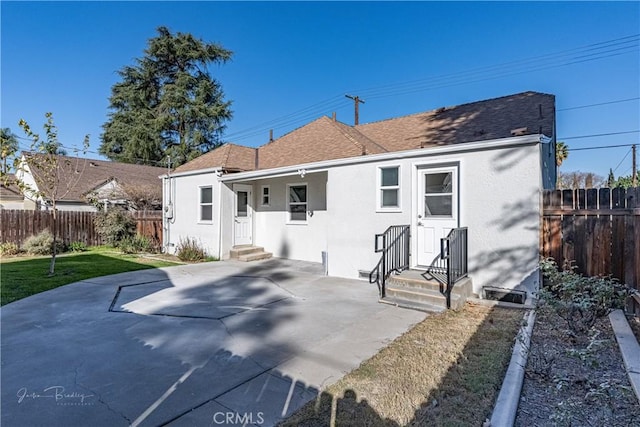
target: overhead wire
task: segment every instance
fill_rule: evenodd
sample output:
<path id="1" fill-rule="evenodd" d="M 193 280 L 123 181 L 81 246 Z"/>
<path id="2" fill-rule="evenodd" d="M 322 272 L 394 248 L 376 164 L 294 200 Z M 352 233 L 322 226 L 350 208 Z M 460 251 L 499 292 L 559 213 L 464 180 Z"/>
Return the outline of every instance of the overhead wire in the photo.
<path id="1" fill-rule="evenodd" d="M 624 161 L 632 151 L 632 149 L 629 149 L 626 153 L 625 155 L 619 163 L 613 170 L 614 173 L 620 167 Z"/>
<path id="2" fill-rule="evenodd" d="M 543 55 L 483 67 L 479 67 L 469 70 L 416 80 L 384 85 L 372 88 L 352 91 L 358 93 L 361 98 L 374 99 L 392 96 L 397 96 L 429 90 L 502 78 L 510 76 L 607 58 L 624 54 L 636 52 L 640 41 L 640 34 L 628 36 Z M 270 129 L 278 129 L 304 122 L 312 117 L 316 117 L 327 112 L 331 108 L 341 106 L 344 102 L 344 98 L 340 94 L 332 97 L 286 115 L 225 135 L 225 139 L 239 141 L 265 133 Z"/>

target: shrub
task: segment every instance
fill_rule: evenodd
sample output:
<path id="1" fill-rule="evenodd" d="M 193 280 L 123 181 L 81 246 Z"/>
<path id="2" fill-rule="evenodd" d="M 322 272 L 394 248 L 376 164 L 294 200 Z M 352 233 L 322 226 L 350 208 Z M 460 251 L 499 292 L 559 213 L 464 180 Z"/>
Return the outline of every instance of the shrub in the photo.
<path id="1" fill-rule="evenodd" d="M 541 261 L 541 269 L 545 279 L 543 286 L 538 295 L 543 308 L 548 307 L 557 313 L 562 319 L 566 321 L 570 329 L 575 333 L 587 333 L 599 318 L 606 316 L 614 309 L 623 308 L 626 298 L 630 293 L 630 288 L 609 277 L 585 277 L 575 272 L 575 267 L 564 268 L 561 272 L 553 258 L 548 258 Z"/>
<path id="2" fill-rule="evenodd" d="M 88 250 L 88 249 L 87 245 L 83 242 L 79 241 L 74 241 L 69 244 L 69 250 L 73 252 L 83 252 Z"/>
<path id="3" fill-rule="evenodd" d="M 30 255 L 51 255 L 53 252 L 53 236 L 49 230 L 44 230 L 36 235 L 28 237 L 23 245 L 23 249 Z M 64 242 L 57 238 L 56 245 L 56 253 L 61 253 L 66 250 Z"/>
<path id="4" fill-rule="evenodd" d="M 208 256 L 206 251 L 195 238 L 189 237 L 185 238 L 180 238 L 176 251 L 176 255 L 180 260 L 190 262 L 195 262 L 207 260 Z"/>
<path id="5" fill-rule="evenodd" d="M 0 255 L 4 256 L 7 255 L 16 255 L 20 253 L 21 252 L 20 248 L 17 244 L 10 242 L 6 242 L 4 243 L 0 243 Z"/>
<path id="6" fill-rule="evenodd" d="M 117 247 L 122 240 L 128 237 L 132 237 L 135 235 L 136 221 L 129 213 L 120 208 L 112 208 L 106 211 L 101 211 L 96 217 L 94 223 L 96 230 L 106 242 L 110 246 Z"/>
<path id="7" fill-rule="evenodd" d="M 134 236 L 130 236 L 126 237 L 120 241 L 119 246 L 120 250 L 124 253 L 129 254 L 145 252 L 154 252 L 155 250 L 154 246 L 152 242 L 148 237 L 137 234 Z"/>

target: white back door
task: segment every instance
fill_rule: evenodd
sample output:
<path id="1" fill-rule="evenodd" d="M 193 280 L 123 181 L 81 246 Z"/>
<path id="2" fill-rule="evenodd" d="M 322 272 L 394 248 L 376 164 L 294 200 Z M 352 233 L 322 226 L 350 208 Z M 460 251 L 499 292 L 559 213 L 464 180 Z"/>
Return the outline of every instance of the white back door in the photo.
<path id="1" fill-rule="evenodd" d="M 252 215 L 253 211 L 252 204 L 253 197 L 252 192 L 252 185 L 234 184 L 233 188 L 235 196 L 234 219 L 234 245 L 249 245 L 253 243 L 252 236 Z"/>
<path id="2" fill-rule="evenodd" d="M 413 262 L 417 267 L 427 267 L 440 255 L 440 239 L 447 236 L 450 230 L 459 226 L 458 200 L 458 167 L 440 167 L 438 168 L 417 168 L 417 211 L 414 220 L 415 227 L 416 255 Z"/>

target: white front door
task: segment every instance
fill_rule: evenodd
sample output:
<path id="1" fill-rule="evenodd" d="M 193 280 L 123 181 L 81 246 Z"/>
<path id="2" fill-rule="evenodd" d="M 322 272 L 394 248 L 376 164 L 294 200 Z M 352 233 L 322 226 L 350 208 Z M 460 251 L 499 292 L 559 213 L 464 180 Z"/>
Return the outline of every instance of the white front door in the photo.
<path id="1" fill-rule="evenodd" d="M 253 198 L 252 193 L 252 185 L 234 184 L 233 188 L 235 196 L 234 219 L 234 245 L 248 245 L 252 244 L 252 212 L 253 214 L 252 202 Z"/>
<path id="2" fill-rule="evenodd" d="M 417 193 L 416 209 L 414 221 L 415 226 L 416 254 L 413 263 L 420 267 L 430 266 L 440 253 L 440 239 L 447 236 L 450 230 L 459 226 L 458 199 L 458 172 L 457 167 L 441 167 L 437 168 L 417 168 Z"/>

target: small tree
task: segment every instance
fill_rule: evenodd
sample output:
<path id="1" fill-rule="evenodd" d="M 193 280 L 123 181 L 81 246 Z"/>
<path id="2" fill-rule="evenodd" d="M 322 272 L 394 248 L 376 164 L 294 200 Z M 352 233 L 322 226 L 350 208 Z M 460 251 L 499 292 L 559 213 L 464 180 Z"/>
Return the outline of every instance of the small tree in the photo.
<path id="1" fill-rule="evenodd" d="M 37 183 L 36 188 L 19 179 L 16 183 L 24 194 L 31 198 L 39 200 L 51 207 L 53 240 L 52 249 L 52 255 L 49 270 L 49 276 L 54 275 L 55 270 L 57 239 L 57 203 L 66 196 L 78 183 L 83 176 L 85 162 L 77 158 L 75 166 L 70 164 L 74 159 L 59 155 L 63 151 L 58 138 L 58 130 L 54 123 L 53 114 L 49 112 L 45 114 L 47 120 L 44 126 L 46 139 L 41 139 L 39 135 L 33 132 L 27 122 L 22 119 L 18 122 L 25 134 L 32 140 L 31 147 L 32 152 L 23 154 L 22 158 L 16 162 L 16 173 L 22 177 L 27 172 L 31 174 Z M 87 151 L 89 144 L 89 136 L 86 135 L 83 142 L 83 152 Z M 63 172 L 69 169 L 74 166 L 77 172 L 71 176 Z"/>

